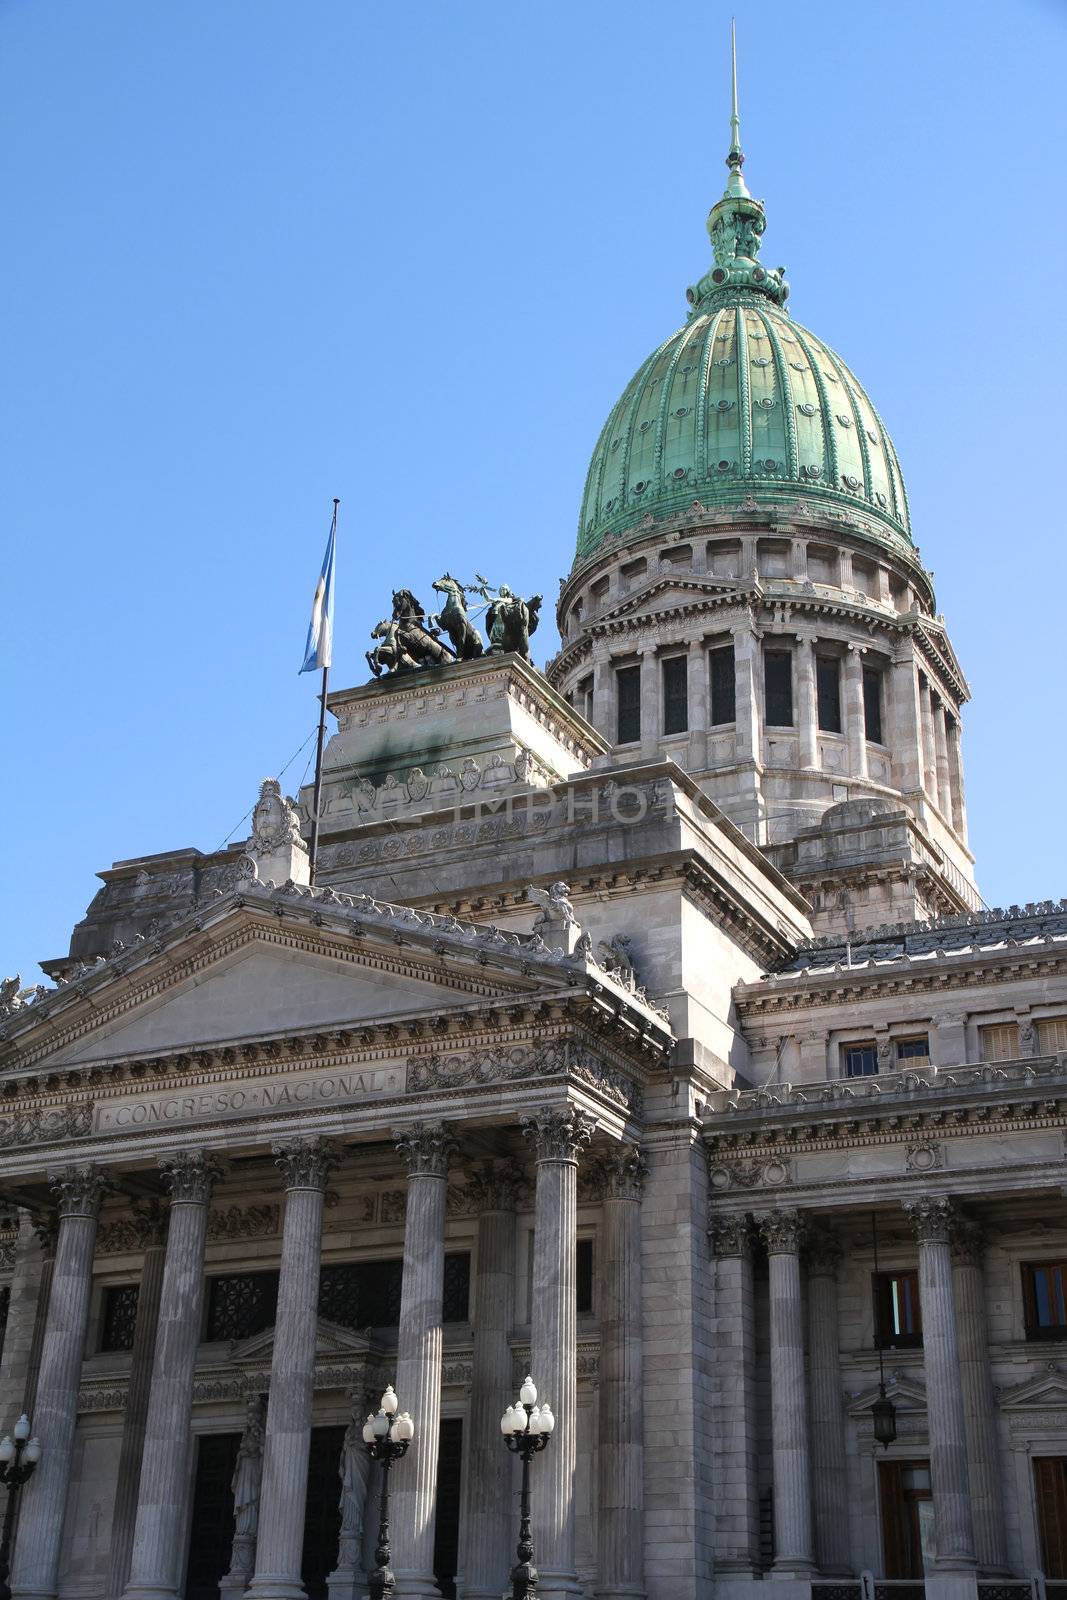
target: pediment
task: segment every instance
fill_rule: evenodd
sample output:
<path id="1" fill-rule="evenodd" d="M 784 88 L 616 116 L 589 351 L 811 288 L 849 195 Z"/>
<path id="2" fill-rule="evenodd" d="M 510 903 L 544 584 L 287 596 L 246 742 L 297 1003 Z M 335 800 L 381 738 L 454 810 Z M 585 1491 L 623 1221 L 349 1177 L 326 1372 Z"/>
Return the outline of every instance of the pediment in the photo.
<path id="1" fill-rule="evenodd" d="M 316 1320 L 315 1359 L 333 1360 L 358 1355 L 366 1355 L 372 1346 L 368 1332 L 357 1332 L 320 1317 Z M 233 1362 L 248 1363 L 271 1362 L 276 1328 L 271 1326 L 260 1333 L 231 1344 L 230 1355 Z"/>
<path id="2" fill-rule="evenodd" d="M 628 594 L 624 599 L 596 619 L 597 626 L 623 619 L 633 614 L 647 611 L 651 605 L 657 610 L 686 607 L 704 601 L 717 599 L 737 593 L 739 585 L 736 579 L 719 579 L 703 576 L 685 577 L 673 574 L 656 579 Z"/>
<path id="3" fill-rule="evenodd" d="M 885 1383 L 886 1396 L 901 1412 L 914 1411 L 926 1412 L 927 1397 L 924 1385 L 918 1380 L 902 1375 L 893 1375 Z M 855 1418 L 861 1418 L 869 1414 L 871 1408 L 880 1397 L 879 1387 L 876 1383 L 851 1398 L 848 1409 L 849 1415 Z"/>
<path id="4" fill-rule="evenodd" d="M 1021 1383 L 998 1391 L 998 1402 L 1000 1409 L 1008 1411 L 1019 1410 L 1031 1411 L 1062 1410 L 1067 1407 L 1067 1378 L 1058 1365 L 1050 1363 L 1044 1372 Z"/>

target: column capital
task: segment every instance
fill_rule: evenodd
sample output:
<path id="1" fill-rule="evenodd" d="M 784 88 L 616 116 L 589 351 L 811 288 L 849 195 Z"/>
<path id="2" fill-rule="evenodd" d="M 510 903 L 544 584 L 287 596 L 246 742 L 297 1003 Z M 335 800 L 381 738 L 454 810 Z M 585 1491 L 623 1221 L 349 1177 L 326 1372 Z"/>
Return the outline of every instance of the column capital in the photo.
<path id="1" fill-rule="evenodd" d="M 449 1162 L 457 1146 L 457 1142 L 449 1126 L 443 1122 L 417 1123 L 406 1129 L 393 1130 L 393 1142 L 407 1169 L 409 1177 L 420 1176 L 447 1177 Z"/>
<path id="2" fill-rule="evenodd" d="M 954 1265 L 976 1267 L 981 1267 L 986 1244 L 985 1231 L 977 1221 L 958 1212 L 950 1218 L 950 1241 Z"/>
<path id="3" fill-rule="evenodd" d="M 833 1231 L 824 1227 L 813 1227 L 805 1236 L 803 1243 L 805 1262 L 809 1276 L 826 1276 L 836 1278 L 843 1253 L 841 1241 Z"/>
<path id="4" fill-rule="evenodd" d="M 747 1215 L 711 1216 L 708 1231 L 714 1255 L 718 1258 L 740 1257 L 747 1258 L 751 1256 L 753 1243 L 751 1219 Z"/>
<path id="5" fill-rule="evenodd" d="M 114 1185 L 110 1176 L 97 1166 L 89 1163 L 66 1168 L 49 1176 L 49 1185 L 57 1198 L 57 1207 L 60 1220 L 70 1217 L 96 1219 L 103 1196 L 112 1190 Z"/>
<path id="6" fill-rule="evenodd" d="M 341 1152 L 329 1141 L 316 1134 L 288 1142 L 272 1144 L 275 1165 L 283 1172 L 286 1190 L 309 1190 L 324 1191 L 331 1173 L 341 1160 Z"/>
<path id="7" fill-rule="evenodd" d="M 221 1163 L 213 1156 L 199 1152 L 179 1152 L 172 1155 L 160 1157 L 158 1162 L 164 1181 L 170 1192 L 172 1206 L 180 1204 L 206 1205 L 210 1200 L 214 1183 L 223 1176 L 224 1169 Z"/>
<path id="8" fill-rule="evenodd" d="M 592 1173 L 594 1188 L 599 1199 L 606 1200 L 627 1200 L 640 1201 L 646 1176 L 648 1172 L 648 1165 L 639 1147 L 631 1144 L 621 1144 L 612 1147 L 596 1161 Z"/>
<path id="9" fill-rule="evenodd" d="M 476 1169 L 468 1177 L 467 1190 L 472 1207 L 476 1214 L 487 1212 L 515 1212 L 519 1194 L 524 1182 L 524 1176 L 520 1169 L 509 1163 L 495 1163 L 487 1160 L 481 1167 Z"/>
<path id="10" fill-rule="evenodd" d="M 910 1223 L 920 1245 L 932 1243 L 949 1243 L 957 1214 L 954 1201 L 948 1197 L 926 1196 L 902 1202 L 902 1208 Z"/>
<path id="11" fill-rule="evenodd" d="M 804 1221 L 796 1209 L 788 1208 L 768 1211 L 755 1214 L 754 1219 L 768 1254 L 798 1254 L 804 1233 Z"/>
<path id="12" fill-rule="evenodd" d="M 523 1136 L 534 1144 L 538 1162 L 553 1161 L 576 1163 L 580 1152 L 590 1142 L 597 1125 L 595 1120 L 573 1106 L 569 1105 L 561 1108 L 548 1108 L 523 1117 L 520 1125 Z"/>

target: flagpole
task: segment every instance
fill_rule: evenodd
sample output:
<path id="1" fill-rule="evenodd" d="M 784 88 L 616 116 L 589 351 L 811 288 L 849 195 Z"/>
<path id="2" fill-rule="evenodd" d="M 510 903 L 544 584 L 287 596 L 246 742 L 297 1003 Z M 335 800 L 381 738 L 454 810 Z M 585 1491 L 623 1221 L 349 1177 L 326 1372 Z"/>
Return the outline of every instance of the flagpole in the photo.
<path id="1" fill-rule="evenodd" d="M 313 797 L 312 828 L 309 853 L 309 885 L 313 887 L 315 883 L 319 835 L 322 765 L 325 738 L 329 665 L 323 667 L 320 700 L 320 716 L 317 737 L 315 775 Z M 331 534 L 335 534 L 339 501 L 335 496 Z"/>

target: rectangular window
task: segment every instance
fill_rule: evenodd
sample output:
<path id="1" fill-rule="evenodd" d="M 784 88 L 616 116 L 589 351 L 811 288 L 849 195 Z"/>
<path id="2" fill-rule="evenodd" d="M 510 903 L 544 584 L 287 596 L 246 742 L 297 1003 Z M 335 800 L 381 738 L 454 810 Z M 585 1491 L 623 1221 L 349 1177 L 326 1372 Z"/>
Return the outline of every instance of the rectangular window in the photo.
<path id="1" fill-rule="evenodd" d="M 639 742 L 641 735 L 640 699 L 641 695 L 641 670 L 639 666 L 628 666 L 616 670 L 617 711 L 617 742 L 621 744 Z"/>
<path id="2" fill-rule="evenodd" d="M 274 1325 L 276 1313 L 279 1273 L 275 1271 L 235 1274 L 209 1278 L 208 1308 L 205 1337 L 208 1341 L 225 1341 L 246 1339 Z"/>
<path id="3" fill-rule="evenodd" d="M 900 1062 L 906 1062 L 929 1063 L 929 1045 L 927 1036 L 922 1036 L 909 1039 L 897 1039 L 896 1044 L 896 1059 Z"/>
<path id="4" fill-rule="evenodd" d="M 981 1061 L 992 1062 L 1017 1059 L 1020 1052 L 1019 1047 L 1018 1026 L 1014 1023 L 980 1026 L 978 1032 Z"/>
<path id="5" fill-rule="evenodd" d="M 878 1061 L 876 1045 L 873 1041 L 842 1046 L 844 1077 L 855 1077 L 873 1075 L 878 1072 Z"/>
<path id="6" fill-rule="evenodd" d="M 128 1351 L 133 1349 L 139 1291 L 139 1284 L 130 1284 L 107 1287 L 104 1292 L 103 1314 L 99 1349 L 103 1352 L 112 1351 Z"/>
<path id="7" fill-rule="evenodd" d="M 382 1260 L 324 1264 L 320 1271 L 318 1312 L 325 1320 L 353 1329 L 368 1327 L 394 1327 L 399 1326 L 403 1263 L 399 1257 Z"/>
<path id="8" fill-rule="evenodd" d="M 842 730 L 840 696 L 840 660 L 835 657 L 816 657 L 816 676 L 818 719 L 819 729 L 839 734 Z"/>
<path id="9" fill-rule="evenodd" d="M 882 1348 L 918 1348 L 922 1342 L 921 1316 L 917 1272 L 913 1270 L 872 1273 L 872 1281 L 876 1346 Z"/>
<path id="10" fill-rule="evenodd" d="M 577 689 L 577 695 L 576 704 L 577 708 L 587 721 L 592 721 L 594 680 L 592 673 L 579 682 Z"/>
<path id="11" fill-rule="evenodd" d="M 593 1238 L 579 1238 L 576 1247 L 576 1309 L 579 1314 L 591 1314 L 594 1308 L 593 1303 Z"/>
<path id="12" fill-rule="evenodd" d="M 664 735 L 683 733 L 688 730 L 687 676 L 688 661 L 686 656 L 674 656 L 662 661 Z"/>
<path id="13" fill-rule="evenodd" d="M 710 653 L 710 677 L 711 725 L 732 724 L 735 720 L 735 671 L 734 648 L 730 645 L 713 649 Z"/>
<path id="14" fill-rule="evenodd" d="M 1049 1262 L 1022 1265 L 1026 1334 L 1028 1339 L 1062 1339 L 1067 1337 L 1067 1262 Z"/>
<path id="15" fill-rule="evenodd" d="M 792 657 L 790 652 L 770 650 L 764 653 L 765 707 L 765 722 L 772 727 L 793 727 Z"/>
<path id="16" fill-rule="evenodd" d="M 1038 1053 L 1044 1055 L 1067 1050 L 1067 1017 L 1039 1019 L 1036 1024 L 1037 1034 Z"/>
<path id="17" fill-rule="evenodd" d="M 471 1258 L 469 1252 L 446 1253 L 444 1260 L 444 1271 L 442 1317 L 443 1322 L 466 1322 L 469 1316 L 470 1272 Z"/>
<path id="18" fill-rule="evenodd" d="M 870 742 L 883 743 L 882 716 L 881 673 L 877 668 L 864 667 L 862 675 L 865 728 L 865 738 Z"/>

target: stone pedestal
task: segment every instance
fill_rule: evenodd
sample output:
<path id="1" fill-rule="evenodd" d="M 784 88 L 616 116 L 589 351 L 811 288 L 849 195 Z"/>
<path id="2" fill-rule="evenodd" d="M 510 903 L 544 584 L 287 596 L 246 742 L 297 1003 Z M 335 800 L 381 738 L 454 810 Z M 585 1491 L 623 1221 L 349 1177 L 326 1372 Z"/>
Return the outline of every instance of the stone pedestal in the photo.
<path id="1" fill-rule="evenodd" d="M 849 1503 L 839 1343 L 837 1272 L 841 1256 L 840 1242 L 827 1231 L 809 1233 L 805 1246 L 808 1286 L 809 1400 L 811 1443 L 811 1466 L 816 1564 L 821 1575 L 843 1576 L 851 1573 L 848 1507 Z"/>
<path id="2" fill-rule="evenodd" d="M 460 1561 L 463 1600 L 497 1600 L 513 1558 L 511 1552 L 516 1533 L 510 1459 L 506 1458 L 498 1422 L 506 1404 L 514 1401 L 512 1360 L 509 1340 L 514 1320 L 515 1266 L 515 1211 L 518 1174 L 509 1167 L 488 1165 L 472 1177 L 467 1190 L 478 1211 L 473 1317 L 473 1351 L 465 1493 L 464 1546 Z"/>
<path id="3" fill-rule="evenodd" d="M 58 1200 L 59 1223 L 33 1424 L 47 1467 L 36 1472 L 22 1491 L 11 1587 L 18 1600 L 55 1600 L 77 1411 L 77 1399 L 88 1319 L 98 1210 L 107 1183 L 100 1169 L 87 1165 L 69 1168 L 50 1180 Z"/>
<path id="4" fill-rule="evenodd" d="M 801 1220 L 794 1210 L 764 1212 L 756 1218 L 768 1252 L 770 1283 L 770 1349 L 775 1555 L 773 1575 L 807 1580 L 813 1572 L 810 1460 L 804 1357 L 804 1340 L 800 1270 Z"/>
<path id="5" fill-rule="evenodd" d="M 192 1484 L 188 1468 L 191 1444 L 190 1425 L 194 1371 L 201 1329 L 207 1213 L 212 1187 L 221 1169 L 211 1157 L 185 1152 L 159 1162 L 172 1198 L 165 1256 L 131 1560 L 124 1600 L 177 1600 Z"/>
<path id="6" fill-rule="evenodd" d="M 397 1597 L 440 1597 L 433 1578 L 436 1487 L 440 1421 L 442 1364 L 442 1312 L 447 1173 L 454 1140 L 446 1127 L 440 1123 L 420 1125 L 396 1134 L 396 1144 L 409 1172 L 404 1248 L 404 1268 L 395 1388 L 401 1409 L 410 1413 L 416 1426 L 413 1442 L 391 1482 L 391 1523 L 393 1531 L 393 1561 Z"/>
<path id="7" fill-rule="evenodd" d="M 326 1183 L 339 1157 L 322 1137 L 312 1136 L 273 1148 L 285 1180 L 286 1201 L 267 1417 L 255 1574 L 248 1592 L 257 1600 L 305 1600 L 301 1572 L 311 1427 L 323 1208 Z"/>
<path id="8" fill-rule="evenodd" d="M 710 1232 L 715 1261 L 713 1297 L 716 1402 L 715 1419 L 721 1445 L 722 1477 L 715 1496 L 715 1583 L 728 1576 L 751 1580 L 756 1573 L 759 1539 L 757 1472 L 758 1441 L 755 1407 L 755 1333 L 751 1231 L 746 1217 L 712 1219 Z"/>
<path id="9" fill-rule="evenodd" d="M 644 1600 L 644 1494 L 643 1353 L 641 1323 L 641 1197 L 646 1168 L 638 1149 L 625 1145 L 610 1152 L 599 1165 L 598 1176 L 602 1197 L 600 1300 L 600 1340 L 597 1475 L 597 1595 L 606 1600 Z"/>
<path id="10" fill-rule="evenodd" d="M 542 1402 L 547 1399 L 556 1417 L 556 1428 L 546 1449 L 531 1469 L 533 1520 L 540 1594 L 544 1600 L 558 1600 L 580 1592 L 576 1568 L 575 1523 L 575 1485 L 577 1430 L 577 1342 L 575 1262 L 578 1153 L 591 1139 L 595 1123 L 572 1106 L 545 1111 L 523 1120 L 523 1131 L 536 1147 L 535 1225 L 531 1327 L 531 1374 Z"/>

